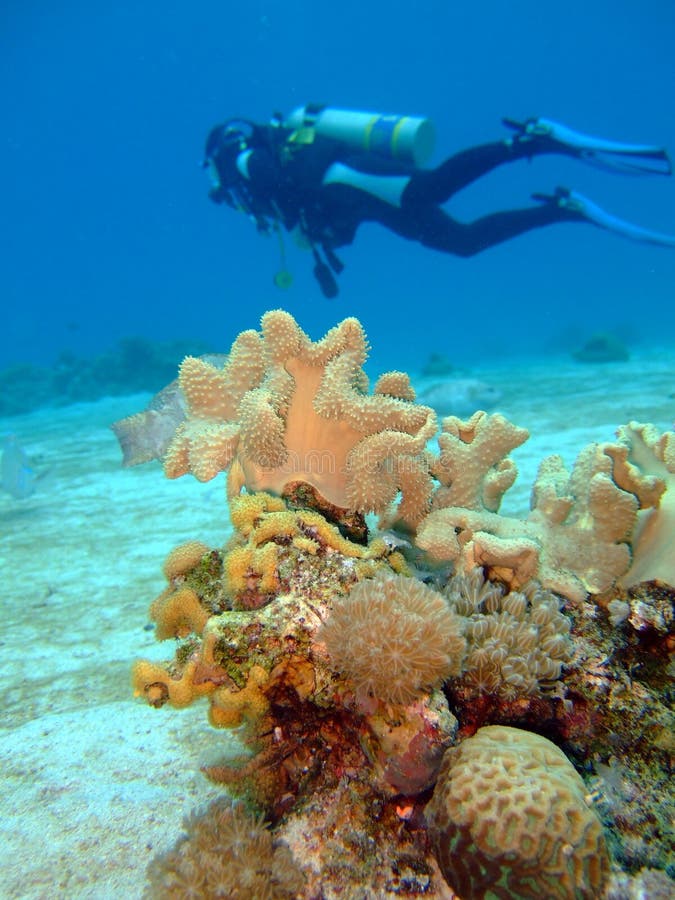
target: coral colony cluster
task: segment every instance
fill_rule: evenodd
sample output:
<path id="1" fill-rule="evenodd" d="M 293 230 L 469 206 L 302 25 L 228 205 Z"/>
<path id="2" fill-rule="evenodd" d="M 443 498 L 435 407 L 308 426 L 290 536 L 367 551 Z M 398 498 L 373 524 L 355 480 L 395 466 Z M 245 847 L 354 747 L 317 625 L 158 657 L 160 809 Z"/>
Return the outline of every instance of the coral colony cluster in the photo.
<path id="1" fill-rule="evenodd" d="M 619 429 L 617 441 L 583 449 L 570 473 L 556 456 L 542 461 L 525 520 L 499 515 L 500 501 L 517 476 L 508 454 L 529 436 L 501 416 L 477 412 L 467 421 L 446 417 L 435 451 L 437 424 L 433 409 L 418 404 L 406 374 L 387 373 L 369 390 L 363 370 L 368 348 L 361 324 L 351 317 L 313 343 L 288 313 L 273 310 L 262 318 L 262 328 L 239 334 L 223 366 L 188 356 L 169 395 L 181 397 L 180 408 L 164 409 L 161 402 L 114 427 L 130 460 L 161 456 L 168 478 L 190 473 L 203 482 L 226 470 L 233 538 L 216 549 L 195 541 L 176 547 L 163 566 L 168 586 L 150 607 L 159 640 L 176 639 L 175 657 L 164 665 L 139 660 L 133 672 L 134 691 L 154 707 L 182 707 L 204 697 L 213 727 L 239 729 L 243 754 L 204 769 L 209 778 L 226 786 L 227 796 L 188 819 L 175 847 L 150 865 L 147 897 L 318 898 L 620 898 L 673 897 L 672 802 L 667 785 L 675 747 L 668 696 L 672 680 L 675 508 L 675 435 L 634 423 Z"/>

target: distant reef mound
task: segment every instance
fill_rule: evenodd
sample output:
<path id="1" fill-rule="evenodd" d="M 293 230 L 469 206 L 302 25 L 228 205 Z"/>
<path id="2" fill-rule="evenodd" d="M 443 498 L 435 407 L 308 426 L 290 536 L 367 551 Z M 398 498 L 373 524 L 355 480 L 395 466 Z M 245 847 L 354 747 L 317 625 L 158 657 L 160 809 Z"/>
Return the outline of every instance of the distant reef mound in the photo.
<path id="1" fill-rule="evenodd" d="M 53 366 L 41 366 L 28 363 L 18 363 L 0 371 L 0 415 L 11 415 L 23 413 L 47 406 L 63 406 L 82 401 L 92 401 L 104 396 L 120 396 L 141 392 L 155 392 L 174 378 L 178 365 L 186 355 L 199 355 L 211 352 L 212 348 L 202 341 L 186 339 L 158 342 L 139 337 L 124 337 L 108 351 L 90 358 L 80 357 L 69 351 L 62 352 Z"/>

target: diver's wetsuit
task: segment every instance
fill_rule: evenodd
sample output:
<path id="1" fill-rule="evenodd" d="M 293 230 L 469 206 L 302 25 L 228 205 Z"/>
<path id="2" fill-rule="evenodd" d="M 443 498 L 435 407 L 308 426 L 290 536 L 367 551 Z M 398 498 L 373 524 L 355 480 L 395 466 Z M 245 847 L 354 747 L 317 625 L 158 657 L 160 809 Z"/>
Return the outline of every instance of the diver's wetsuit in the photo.
<path id="1" fill-rule="evenodd" d="M 250 151 L 246 161 L 246 186 L 260 213 L 281 221 L 289 231 L 298 226 L 313 244 L 332 249 L 352 243 L 360 223 L 377 222 L 403 237 L 440 251 L 467 257 L 535 228 L 581 217 L 552 203 L 490 214 L 468 223 L 456 221 L 440 206 L 465 187 L 502 164 L 554 151 L 544 144 L 500 141 L 465 150 L 451 157 L 434 169 L 424 170 L 361 156 L 345 156 L 344 147 L 334 142 L 321 139 L 310 146 L 301 148 L 295 156 L 282 165 L 271 150 L 261 147 Z M 337 160 L 356 172 L 400 182 L 400 190 L 392 190 L 392 203 L 362 187 L 344 183 L 324 183 L 323 178 Z"/>

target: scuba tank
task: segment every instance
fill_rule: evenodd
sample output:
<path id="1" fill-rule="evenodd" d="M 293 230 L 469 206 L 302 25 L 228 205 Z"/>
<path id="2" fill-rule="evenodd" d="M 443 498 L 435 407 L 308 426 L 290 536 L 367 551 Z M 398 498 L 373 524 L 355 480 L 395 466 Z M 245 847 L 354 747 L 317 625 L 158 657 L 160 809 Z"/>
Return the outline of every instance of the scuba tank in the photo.
<path id="1" fill-rule="evenodd" d="M 298 135 L 297 143 L 310 143 L 314 134 L 341 142 L 355 151 L 370 153 L 392 160 L 413 164 L 417 166 L 423 165 L 433 153 L 435 135 L 432 122 L 425 118 L 336 109 L 313 104 L 309 104 L 293 111 L 285 120 L 284 125 L 295 130 Z"/>

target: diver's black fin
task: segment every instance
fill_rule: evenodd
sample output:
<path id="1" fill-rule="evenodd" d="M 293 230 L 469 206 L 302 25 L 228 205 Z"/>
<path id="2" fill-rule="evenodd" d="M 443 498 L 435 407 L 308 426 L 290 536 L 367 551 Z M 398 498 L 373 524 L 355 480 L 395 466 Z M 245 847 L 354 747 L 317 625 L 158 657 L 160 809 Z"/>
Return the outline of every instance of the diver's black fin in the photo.
<path id="1" fill-rule="evenodd" d="M 649 174 L 672 175 L 671 162 L 665 149 L 660 147 L 616 142 L 578 132 L 564 125 L 545 118 L 533 118 L 522 122 L 504 117 L 503 124 L 517 132 L 515 139 L 525 141 L 547 141 L 550 150 L 557 146 L 561 152 L 570 154 L 590 164 L 607 170 L 628 174 Z"/>

